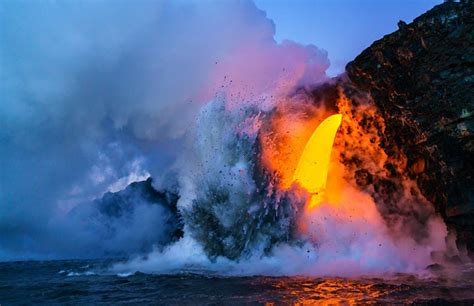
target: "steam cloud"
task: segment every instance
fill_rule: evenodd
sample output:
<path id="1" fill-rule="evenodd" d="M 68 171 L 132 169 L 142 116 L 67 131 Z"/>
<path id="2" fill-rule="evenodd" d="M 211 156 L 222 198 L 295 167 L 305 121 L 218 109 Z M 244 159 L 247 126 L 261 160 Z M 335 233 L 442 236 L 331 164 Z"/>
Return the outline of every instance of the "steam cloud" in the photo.
<path id="1" fill-rule="evenodd" d="M 0 258 L 89 256 L 84 247 L 90 242 L 68 218 L 68 211 L 79 205 L 86 205 L 106 191 L 118 191 L 132 181 L 145 179 L 151 175 L 159 186 L 176 186 L 178 179 L 173 163 L 186 146 L 186 133 L 193 130 L 200 107 L 212 99 L 217 92 L 225 92 L 235 105 L 250 100 L 270 108 L 272 95 L 305 81 L 316 82 L 325 78 L 325 70 L 329 64 L 325 52 L 313 46 L 302 46 L 289 41 L 278 44 L 273 40 L 274 24 L 250 1 L 204 3 L 143 1 L 138 4 L 131 1 L 119 1 L 110 6 L 104 2 L 69 2 L 5 1 L 0 4 L 1 35 L 0 40 L 2 110 L 0 116 L 1 161 L 0 210 Z M 100 244 L 88 249 L 102 251 Z"/>
<path id="2" fill-rule="evenodd" d="M 303 46 L 292 41 L 274 42 L 274 24 L 251 1 L 197 2 L 117 1 L 111 8 L 104 2 L 4 2 L 0 4 L 1 31 L 0 42 L 2 110 L 0 117 L 1 160 L 2 164 L 0 191 L 0 259 L 90 257 L 119 252 L 134 254 L 143 249 L 142 244 L 171 229 L 166 226 L 167 212 L 136 199 L 137 207 L 127 218 L 105 226 L 90 226 L 95 214 L 93 201 L 107 191 L 118 191 L 135 181 L 153 177 L 157 188 L 171 190 L 180 194 L 178 205 L 185 221 L 184 238 L 165 247 L 158 247 L 144 259 L 139 257 L 113 268 L 118 271 L 168 272 L 185 268 L 201 269 L 234 274 L 302 274 L 321 275 L 333 273 L 344 275 L 376 273 L 387 271 L 416 271 L 430 263 L 431 251 L 445 249 L 446 228 L 438 217 L 428 218 L 427 238 L 421 242 L 392 233 L 380 215 L 372 197 L 348 185 L 341 193 L 341 208 L 324 205 L 302 219 L 318 236 L 312 237 L 298 232 L 295 221 L 303 200 L 297 192 L 278 190 L 270 178 L 262 179 L 264 186 L 256 185 L 257 168 L 258 134 L 275 107 L 297 89 L 327 81 L 326 70 L 329 66 L 326 52 L 314 46 Z M 366 213 L 361 218 L 342 225 L 340 219 L 350 219 L 355 208 Z M 109 228 L 114 228 L 114 239 L 105 242 Z M 219 227 L 207 223 L 211 219 L 225 228 L 219 233 Z M 236 234 L 233 227 L 244 231 Z"/>

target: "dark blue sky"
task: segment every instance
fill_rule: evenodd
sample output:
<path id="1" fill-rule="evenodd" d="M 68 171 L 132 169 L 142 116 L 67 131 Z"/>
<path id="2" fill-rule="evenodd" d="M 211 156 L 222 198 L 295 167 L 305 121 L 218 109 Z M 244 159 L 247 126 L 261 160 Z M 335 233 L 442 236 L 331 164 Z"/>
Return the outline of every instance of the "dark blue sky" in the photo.
<path id="1" fill-rule="evenodd" d="M 276 40 L 289 39 L 306 44 L 313 44 L 328 51 L 331 62 L 329 72 L 332 76 L 342 71 L 346 63 L 357 55 L 374 41 L 396 30 L 398 20 L 409 22 L 434 6 L 443 2 L 442 0 L 297 0 L 293 1 L 275 0 L 255 0 L 258 7 L 267 12 L 267 16 L 273 20 L 276 26 Z"/>

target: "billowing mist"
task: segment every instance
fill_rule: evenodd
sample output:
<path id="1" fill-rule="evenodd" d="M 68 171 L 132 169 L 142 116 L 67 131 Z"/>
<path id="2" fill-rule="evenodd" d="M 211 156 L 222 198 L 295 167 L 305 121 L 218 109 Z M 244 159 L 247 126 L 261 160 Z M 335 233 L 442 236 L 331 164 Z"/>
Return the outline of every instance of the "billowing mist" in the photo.
<path id="1" fill-rule="evenodd" d="M 174 162 L 185 150 L 186 134 L 194 130 L 199 109 L 217 95 L 226 95 L 235 105 L 252 100 L 263 108 L 269 107 L 273 95 L 307 81 L 313 83 L 324 79 L 329 62 L 324 51 L 314 46 L 302 46 L 290 41 L 278 44 L 273 40 L 274 24 L 251 1 L 203 3 L 149 1 L 136 5 L 130 1 L 117 1 L 112 7 L 104 2 L 2 2 L 0 13 L 2 22 L 1 33 L 1 132 L 0 258 L 99 256 L 104 251 L 101 241 L 91 241 L 67 215 L 77 205 L 86 206 L 107 191 L 118 191 L 134 181 L 144 180 L 151 175 L 159 186 L 177 186 L 179 179 Z M 128 236 L 141 240 L 141 230 Z M 128 245 L 127 241 L 118 242 L 117 248 Z"/>
<path id="2" fill-rule="evenodd" d="M 326 74 L 329 64 L 326 51 L 313 45 L 302 45 L 292 41 L 275 42 L 275 24 L 251 1 L 202 1 L 144 2 L 116 1 L 112 7 L 106 2 L 60 2 L 10 1 L 0 5 L 0 26 L 1 104 L 0 120 L 1 162 L 0 209 L 0 260 L 49 258 L 126 257 L 130 260 L 112 267 L 117 271 L 168 272 L 183 269 L 212 271 L 234 274 L 278 274 L 345 275 L 420 271 L 432 262 L 432 253 L 454 251 L 446 239 L 448 232 L 445 225 L 411 180 L 403 178 L 396 182 L 400 188 L 390 207 L 404 213 L 399 215 L 384 210 L 384 202 L 373 189 L 356 188 L 355 168 L 349 163 L 351 155 L 359 154 L 363 163 L 388 180 L 389 174 L 383 165 L 387 158 L 374 136 L 380 132 L 363 130 L 358 124 L 368 115 L 377 116 L 367 97 L 353 110 L 341 94 L 335 103 L 309 96 L 309 90 L 329 80 Z M 292 180 L 292 174 L 306 142 L 323 118 L 338 111 L 344 115 L 340 131 L 336 138 L 327 189 L 328 197 L 311 211 L 305 204 L 311 195 Z M 383 121 L 378 127 L 383 132 Z"/>

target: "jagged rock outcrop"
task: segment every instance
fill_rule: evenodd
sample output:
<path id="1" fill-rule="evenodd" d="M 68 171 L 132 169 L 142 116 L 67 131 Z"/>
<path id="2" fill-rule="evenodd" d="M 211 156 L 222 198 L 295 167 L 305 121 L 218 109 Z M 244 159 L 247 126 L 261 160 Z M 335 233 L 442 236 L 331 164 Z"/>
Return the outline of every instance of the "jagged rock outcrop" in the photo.
<path id="1" fill-rule="evenodd" d="M 151 177 L 144 181 L 133 182 L 124 189 L 117 192 L 106 192 L 101 199 L 98 199 L 93 202 L 97 205 L 99 212 L 108 217 L 120 218 L 134 210 L 134 206 L 137 206 L 136 202 L 144 202 L 150 205 L 161 205 L 166 211 L 166 212 L 173 216 L 172 220 L 169 220 L 170 224 L 175 224 L 178 218 L 179 220 L 177 207 L 178 195 L 170 192 L 161 192 L 156 190 L 152 185 L 153 181 Z"/>
<path id="2" fill-rule="evenodd" d="M 399 30 L 375 42 L 346 67 L 347 74 L 350 84 L 358 90 L 369 93 L 378 108 L 386 126 L 383 146 L 388 155 L 395 155 L 401 152 L 407 157 L 406 174 L 417 181 L 421 191 L 443 217 L 450 228 L 456 231 L 459 243 L 474 251 L 474 105 L 474 1 L 445 2 L 417 18 L 410 24 L 399 22 Z"/>
<path id="3" fill-rule="evenodd" d="M 84 234 L 89 247 L 94 246 L 94 256 L 126 256 L 150 252 L 154 247 L 161 248 L 179 239 L 183 234 L 183 224 L 181 216 L 177 208 L 178 195 L 167 191 L 162 192 L 158 191 L 153 187 L 151 178 L 144 181 L 132 183 L 122 190 L 117 192 L 108 192 L 91 203 L 77 206 L 71 213 L 72 219 L 76 221 L 77 225 L 84 228 L 81 232 L 90 233 L 91 238 Z"/>

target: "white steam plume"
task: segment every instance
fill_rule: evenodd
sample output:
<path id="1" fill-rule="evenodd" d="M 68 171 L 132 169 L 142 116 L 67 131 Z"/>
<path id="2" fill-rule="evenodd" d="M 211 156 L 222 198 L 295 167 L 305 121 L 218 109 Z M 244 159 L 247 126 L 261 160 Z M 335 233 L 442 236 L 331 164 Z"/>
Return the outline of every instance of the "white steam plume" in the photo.
<path id="1" fill-rule="evenodd" d="M 193 128 L 198 110 L 219 91 L 224 91 L 236 104 L 251 100 L 267 109 L 272 103 L 272 95 L 306 81 L 315 82 L 325 79 L 325 70 L 329 65 L 325 52 L 313 46 L 302 46 L 289 41 L 279 44 L 274 41 L 274 24 L 250 1 L 201 2 L 177 1 L 138 1 L 118 0 L 111 5 L 107 2 L 5 1 L 0 2 L 0 90 L 1 94 L 0 131 L 1 146 L 0 221 L 0 256 L 5 259 L 31 257 L 71 257 L 86 256 L 89 241 L 68 221 L 67 212 L 78 205 L 83 205 L 131 177 L 153 176 L 161 187 L 171 185 L 179 180 L 170 166 L 183 149 L 185 132 Z M 71 243 L 78 238 L 82 243 Z"/>

